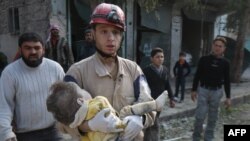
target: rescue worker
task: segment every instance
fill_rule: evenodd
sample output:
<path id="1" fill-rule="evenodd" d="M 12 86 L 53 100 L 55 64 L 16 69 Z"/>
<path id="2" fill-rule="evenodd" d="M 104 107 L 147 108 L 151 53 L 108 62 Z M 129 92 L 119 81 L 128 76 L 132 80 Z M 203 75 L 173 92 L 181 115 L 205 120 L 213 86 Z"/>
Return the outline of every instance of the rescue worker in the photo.
<path id="1" fill-rule="evenodd" d="M 88 91 L 92 97 L 103 96 L 107 98 L 117 112 L 119 111 L 125 106 L 147 101 L 152 101 L 153 99 L 150 95 L 150 90 L 144 75 L 140 67 L 135 62 L 118 56 L 117 52 L 121 45 L 125 28 L 125 17 L 124 13 L 120 7 L 114 4 L 100 3 L 94 10 L 92 14 L 90 24 L 92 27 L 92 33 L 95 40 L 96 50 L 95 54 L 72 65 L 69 69 L 64 79 L 66 81 L 72 81 L 78 84 L 82 88 Z M 122 139 L 132 141 L 143 129 L 153 125 L 155 118 L 155 112 L 149 112 L 141 116 L 135 115 L 126 116 L 122 121 L 127 124 L 123 134 Z M 105 117 L 105 113 L 110 110 L 104 109 L 99 112 L 93 119 L 84 122 L 79 128 L 81 132 L 96 131 L 107 133 L 112 132 L 121 132 L 122 130 L 111 126 L 114 120 L 109 116 Z"/>

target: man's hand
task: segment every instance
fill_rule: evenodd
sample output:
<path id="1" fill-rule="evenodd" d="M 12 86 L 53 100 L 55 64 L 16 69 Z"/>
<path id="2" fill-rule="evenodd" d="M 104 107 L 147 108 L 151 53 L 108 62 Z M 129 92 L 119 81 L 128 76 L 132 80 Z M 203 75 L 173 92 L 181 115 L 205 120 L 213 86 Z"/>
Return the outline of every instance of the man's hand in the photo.
<path id="1" fill-rule="evenodd" d="M 118 128 L 116 127 L 118 123 L 121 120 L 118 117 L 111 113 L 110 114 L 110 109 L 106 108 L 102 110 L 95 115 L 95 117 L 88 121 L 88 125 L 91 130 L 94 131 L 103 132 L 103 133 L 120 132 L 124 130 L 120 128 Z"/>
<path id="2" fill-rule="evenodd" d="M 230 98 L 226 98 L 225 103 L 224 101 L 225 107 L 226 109 L 230 108 L 231 104 L 231 99 Z"/>
<path id="3" fill-rule="evenodd" d="M 196 91 L 192 91 L 191 94 L 191 98 L 193 102 L 195 102 L 197 98 L 197 92 Z"/>
<path id="4" fill-rule="evenodd" d="M 132 116 L 128 116 L 124 118 L 123 123 L 126 124 L 127 124 L 127 125 L 124 131 L 124 135 L 123 135 L 122 139 L 126 141 L 131 141 L 141 132 L 143 128 L 142 117 L 135 115 L 130 115 Z"/>

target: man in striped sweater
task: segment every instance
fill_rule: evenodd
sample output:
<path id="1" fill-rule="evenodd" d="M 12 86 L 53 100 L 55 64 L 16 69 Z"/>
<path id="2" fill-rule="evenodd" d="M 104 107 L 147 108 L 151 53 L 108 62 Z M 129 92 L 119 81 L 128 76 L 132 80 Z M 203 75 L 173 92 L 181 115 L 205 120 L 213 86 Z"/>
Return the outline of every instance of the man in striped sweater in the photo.
<path id="1" fill-rule="evenodd" d="M 67 71 L 70 66 L 74 63 L 74 59 L 73 55 L 72 50 L 67 41 L 65 37 L 60 36 L 60 30 L 58 25 L 54 24 L 52 24 L 50 28 L 50 33 L 49 37 L 46 42 L 45 47 L 45 57 L 46 57 L 55 61 L 59 63 L 63 68 L 65 72 Z"/>
<path id="2" fill-rule="evenodd" d="M 49 92 L 49 88 L 54 82 L 58 80 L 62 80 L 64 76 L 64 72 L 62 67 L 57 62 L 44 58 L 43 59 L 44 51 L 44 44 L 40 36 L 35 33 L 25 33 L 20 36 L 19 41 L 19 49 L 21 54 L 21 58 L 14 62 L 10 64 L 3 70 L 2 75 L 0 79 L 0 141 L 16 141 L 14 140 L 22 141 L 58 141 L 61 139 L 59 134 L 54 125 L 55 121 L 51 113 L 48 112 L 46 106 L 46 100 L 48 96 Z"/>

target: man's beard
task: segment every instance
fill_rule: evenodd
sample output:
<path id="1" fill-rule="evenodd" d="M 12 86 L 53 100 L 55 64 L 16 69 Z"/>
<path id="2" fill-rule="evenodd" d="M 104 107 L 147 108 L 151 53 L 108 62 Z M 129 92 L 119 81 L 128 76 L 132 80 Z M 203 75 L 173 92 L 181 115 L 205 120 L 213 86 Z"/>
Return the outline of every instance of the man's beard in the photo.
<path id="1" fill-rule="evenodd" d="M 42 63 L 43 57 L 43 56 L 39 58 L 36 60 L 32 61 L 26 58 L 22 55 L 23 56 L 21 56 L 23 61 L 24 61 L 27 66 L 32 67 L 33 67 L 33 68 L 38 66 Z"/>
<path id="2" fill-rule="evenodd" d="M 99 54 L 103 57 L 105 58 L 109 58 L 116 57 L 118 55 L 116 54 L 108 54 L 102 51 L 96 47 L 96 50 L 98 53 Z"/>
<path id="3" fill-rule="evenodd" d="M 124 37 L 123 35 L 120 43 L 119 48 L 116 52 L 115 54 L 108 54 L 97 48 L 99 47 L 96 47 L 96 44 L 95 39 L 94 37 L 93 43 L 95 44 L 95 48 L 98 53 L 99 54 L 103 57 L 105 58 L 109 58 L 116 57 L 118 54 L 118 52 L 121 48 L 124 38 Z"/>

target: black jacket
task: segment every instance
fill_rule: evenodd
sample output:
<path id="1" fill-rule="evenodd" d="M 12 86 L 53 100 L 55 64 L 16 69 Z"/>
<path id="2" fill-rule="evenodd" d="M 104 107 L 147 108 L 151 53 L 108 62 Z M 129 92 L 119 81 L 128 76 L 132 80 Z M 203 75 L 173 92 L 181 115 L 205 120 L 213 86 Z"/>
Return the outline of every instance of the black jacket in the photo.
<path id="1" fill-rule="evenodd" d="M 179 78 L 188 76 L 190 73 L 190 68 L 189 64 L 185 61 L 183 65 L 180 65 L 179 61 L 177 61 L 173 69 L 174 76 Z"/>
<path id="2" fill-rule="evenodd" d="M 173 94 L 169 81 L 168 75 L 168 71 L 166 67 L 164 66 L 163 65 L 163 70 L 160 76 L 158 72 L 153 68 L 154 67 L 150 65 L 143 69 L 143 71 L 146 77 L 148 83 L 151 90 L 151 96 L 155 99 L 165 90 L 167 90 L 169 95 L 170 100 L 171 99 L 173 98 Z"/>
<path id="3" fill-rule="evenodd" d="M 220 86 L 224 85 L 224 87 L 227 99 L 228 98 L 230 98 L 230 66 L 229 61 L 222 57 L 220 58 L 218 58 L 213 55 L 207 55 L 209 56 L 204 56 L 200 58 L 197 68 L 197 70 L 194 77 L 192 90 L 196 92 L 199 82 L 201 86 L 203 85 L 211 87 L 222 87 Z"/>

